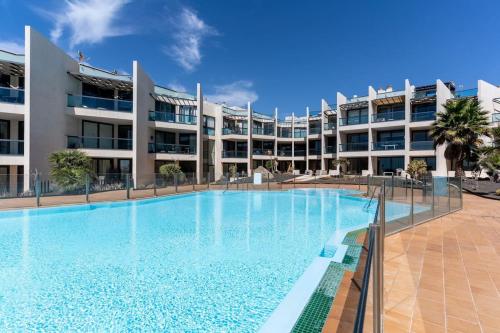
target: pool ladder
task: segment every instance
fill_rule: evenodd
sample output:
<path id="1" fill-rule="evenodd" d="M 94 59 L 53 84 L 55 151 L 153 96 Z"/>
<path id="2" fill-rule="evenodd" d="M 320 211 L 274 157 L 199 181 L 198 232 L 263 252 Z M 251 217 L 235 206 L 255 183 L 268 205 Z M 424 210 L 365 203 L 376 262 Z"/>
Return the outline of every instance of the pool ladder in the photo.
<path id="1" fill-rule="evenodd" d="M 365 203 L 365 204 L 363 208 L 364 210 L 368 211 L 372 203 L 376 193 L 376 192 L 378 188 L 380 192 L 380 187 L 375 187 L 375 189 L 374 189 L 370 198 L 369 202 Z"/>

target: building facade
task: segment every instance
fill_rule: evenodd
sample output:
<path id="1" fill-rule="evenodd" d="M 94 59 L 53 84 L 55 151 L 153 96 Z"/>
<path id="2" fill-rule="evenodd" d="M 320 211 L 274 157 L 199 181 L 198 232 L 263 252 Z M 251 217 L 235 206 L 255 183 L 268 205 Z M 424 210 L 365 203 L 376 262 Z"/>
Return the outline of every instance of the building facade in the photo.
<path id="1" fill-rule="evenodd" d="M 155 84 L 137 61 L 132 61 L 132 75 L 124 75 L 95 68 L 78 62 L 30 27 L 25 27 L 25 55 L 0 51 L 0 181 L 3 193 L 21 193 L 29 188 L 29 180 L 35 172 L 47 176 L 51 170 L 48 157 L 52 152 L 67 149 L 79 149 L 91 157 L 95 174 L 132 174 L 136 184 L 148 183 L 163 163 L 177 163 L 185 173 L 193 174 L 198 182 L 220 179 L 234 164 L 240 173 L 251 175 L 254 169 L 271 161 L 273 166 L 282 172 L 294 170 L 303 173 L 308 170 L 325 173 L 333 168 L 332 160 L 343 157 L 349 161 L 346 172 L 354 174 L 386 174 L 405 168 L 412 159 L 424 159 L 432 171 L 445 176 L 451 167 L 443 157 L 444 146 L 434 149 L 428 133 L 432 123 L 447 100 L 457 98 L 477 98 L 490 114 L 492 127 L 500 123 L 500 88 L 481 80 L 475 89 L 458 91 L 453 84 L 437 81 L 425 86 L 414 86 L 406 79 L 403 89 L 395 91 L 391 88 L 376 90 L 369 86 L 366 96 L 347 97 L 338 92 L 335 104 L 322 100 L 317 110 L 305 109 L 305 116 L 296 117 L 293 113 L 279 120 L 277 109 L 271 116 L 254 111 L 251 104 L 244 108 L 215 104 L 204 99 L 201 84 L 197 85 L 195 94 L 178 92 Z"/>

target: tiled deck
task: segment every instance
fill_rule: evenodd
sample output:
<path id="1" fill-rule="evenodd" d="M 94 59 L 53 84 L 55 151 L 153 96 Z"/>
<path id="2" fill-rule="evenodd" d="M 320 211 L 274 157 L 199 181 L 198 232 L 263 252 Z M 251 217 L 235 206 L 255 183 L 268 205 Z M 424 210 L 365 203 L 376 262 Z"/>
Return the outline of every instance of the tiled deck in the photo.
<path id="1" fill-rule="evenodd" d="M 460 211 L 421 225 L 386 238 L 384 271 L 385 281 L 384 303 L 385 311 L 385 332 L 468 332 L 500 332 L 500 202 L 464 194 L 464 209 Z M 344 309 L 333 309 L 324 331 L 352 332 L 353 313 L 358 300 L 342 299 L 342 292 L 333 307 L 338 306 Z M 371 304 L 367 309 L 365 332 L 371 332 Z M 340 325 L 334 317 L 335 313 L 343 313 Z M 348 285 L 341 288 L 346 296 L 349 289 L 356 289 Z M 358 291 L 351 294 L 359 296 Z"/>

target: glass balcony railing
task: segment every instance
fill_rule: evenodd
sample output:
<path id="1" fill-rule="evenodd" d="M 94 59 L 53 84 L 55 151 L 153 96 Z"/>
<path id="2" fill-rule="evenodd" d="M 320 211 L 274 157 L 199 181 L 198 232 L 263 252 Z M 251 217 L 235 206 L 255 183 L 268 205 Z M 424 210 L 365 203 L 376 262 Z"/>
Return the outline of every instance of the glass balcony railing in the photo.
<path id="1" fill-rule="evenodd" d="M 306 151 L 304 150 L 294 150 L 294 156 L 298 156 L 301 157 L 306 155 Z"/>
<path id="2" fill-rule="evenodd" d="M 326 146 L 325 149 L 325 153 L 328 154 L 332 154 L 336 153 L 336 147 L 335 145 L 333 146 Z"/>
<path id="3" fill-rule="evenodd" d="M 498 122 L 500 122 L 500 112 L 496 112 L 498 113 L 493 113 L 492 116 L 492 121 L 493 123 Z"/>
<path id="4" fill-rule="evenodd" d="M 155 153 L 178 154 L 183 154 L 192 155 L 196 154 L 196 146 L 178 144 L 156 143 L 149 143 L 148 146 L 148 152 L 151 153 Z"/>
<path id="5" fill-rule="evenodd" d="M 24 104 L 24 97 L 25 95 L 24 90 L 20 89 L 12 88 L 0 87 L 0 102 L 18 104 Z"/>
<path id="6" fill-rule="evenodd" d="M 356 97 L 348 98 L 346 102 L 347 103 L 355 103 L 368 101 L 368 96 L 359 96 L 361 97 Z"/>
<path id="7" fill-rule="evenodd" d="M 356 125 L 363 124 L 367 124 L 369 119 L 368 115 L 364 115 L 364 116 L 355 117 L 351 117 L 339 118 L 339 125 L 342 126 Z"/>
<path id="8" fill-rule="evenodd" d="M 271 149 L 253 148 L 253 155 L 263 155 L 270 156 L 274 155 L 274 151 L 275 150 Z"/>
<path id="9" fill-rule="evenodd" d="M 23 155 L 24 153 L 24 141 L 22 140 L 16 140 L 0 139 L 0 155 Z"/>
<path id="10" fill-rule="evenodd" d="M 372 145 L 372 149 L 373 151 L 394 150 L 398 150 L 405 149 L 405 144 L 404 140 L 395 140 L 393 141 L 389 141 L 373 142 Z"/>
<path id="11" fill-rule="evenodd" d="M 431 111 L 427 112 L 415 112 L 411 114 L 411 120 L 412 122 L 425 121 L 431 121 L 436 119 L 436 112 L 434 111 Z"/>
<path id="12" fill-rule="evenodd" d="M 280 134 L 280 131 L 278 137 L 283 138 L 292 138 L 292 133 L 290 132 L 281 132 Z"/>
<path id="13" fill-rule="evenodd" d="M 223 128 L 222 130 L 222 134 L 225 135 L 247 135 L 248 133 L 248 132 L 247 128 Z"/>
<path id="14" fill-rule="evenodd" d="M 324 124 L 324 128 L 325 132 L 327 130 L 334 130 L 336 127 L 336 123 L 330 122 Z"/>
<path id="15" fill-rule="evenodd" d="M 123 100 L 115 99 L 102 98 L 90 96 L 82 96 L 72 95 L 68 94 L 67 99 L 67 107 L 78 107 L 95 109 L 102 110 L 114 111 L 127 112 L 132 112 L 133 106 L 132 101 Z"/>
<path id="16" fill-rule="evenodd" d="M 278 156 L 284 156 L 289 157 L 287 156 L 292 156 L 292 150 L 290 149 L 280 149 L 282 150 L 278 150 Z"/>
<path id="17" fill-rule="evenodd" d="M 432 90 L 415 91 L 413 95 L 413 99 L 423 99 L 432 97 L 436 97 L 436 90 L 434 89 L 430 89 Z"/>
<path id="18" fill-rule="evenodd" d="M 97 137 L 77 136 L 67 136 L 67 149 L 77 149 L 81 148 L 86 149 L 100 149 L 123 150 L 132 150 L 132 139 L 120 138 Z"/>
<path id="19" fill-rule="evenodd" d="M 454 96 L 454 98 L 458 99 L 462 98 L 466 98 L 473 97 L 477 96 L 478 91 L 477 87 L 472 89 L 463 90 L 459 91 L 455 91 Z"/>
<path id="20" fill-rule="evenodd" d="M 339 147 L 340 152 L 360 151 L 368 151 L 368 142 L 362 142 L 358 143 L 352 143 L 340 144 Z"/>
<path id="21" fill-rule="evenodd" d="M 253 128 L 252 134 L 253 133 L 255 135 L 259 135 L 272 136 L 274 135 L 274 131 L 273 129 L 259 128 Z"/>
<path id="22" fill-rule="evenodd" d="M 314 135 L 321 134 L 321 128 L 319 127 L 312 127 L 314 128 L 309 128 L 309 133 L 310 135 Z"/>
<path id="23" fill-rule="evenodd" d="M 222 158 L 247 158 L 248 154 L 246 150 L 244 151 L 237 151 L 223 150 L 222 153 Z"/>
<path id="24" fill-rule="evenodd" d="M 204 127 L 204 133 L 205 135 L 214 136 L 215 134 L 215 129 L 213 128 Z"/>
<path id="25" fill-rule="evenodd" d="M 321 149 L 309 149 L 308 153 L 310 154 L 308 155 L 321 155 Z"/>
<path id="26" fill-rule="evenodd" d="M 410 143 L 410 150 L 434 150 L 433 141 L 414 141 Z"/>
<path id="27" fill-rule="evenodd" d="M 373 123 L 384 122 L 394 121 L 403 120 L 405 119 L 405 111 L 397 111 L 395 112 L 385 112 L 379 113 L 372 115 L 372 121 Z"/>
<path id="28" fill-rule="evenodd" d="M 394 91 L 379 93 L 377 93 L 376 98 L 377 99 L 391 98 L 394 97 L 401 96 L 405 95 L 405 91 L 403 90 L 399 90 L 401 91 Z"/>
<path id="29" fill-rule="evenodd" d="M 149 111 L 149 120 L 152 121 L 156 121 L 174 123 L 179 123 L 184 124 L 195 125 L 197 122 L 197 117 L 196 115 L 192 115 L 175 113 L 167 112 L 153 111 Z"/>
<path id="30" fill-rule="evenodd" d="M 307 132 L 306 129 L 301 129 L 303 130 L 295 130 L 294 134 L 294 138 L 305 138 L 307 136 Z"/>

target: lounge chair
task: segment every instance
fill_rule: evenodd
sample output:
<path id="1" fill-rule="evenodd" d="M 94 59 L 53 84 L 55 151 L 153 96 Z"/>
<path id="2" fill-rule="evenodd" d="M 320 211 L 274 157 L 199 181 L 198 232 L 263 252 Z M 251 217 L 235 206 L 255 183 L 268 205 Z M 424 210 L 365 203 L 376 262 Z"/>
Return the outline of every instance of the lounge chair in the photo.
<path id="1" fill-rule="evenodd" d="M 293 170 L 293 175 L 300 175 L 300 170 Z"/>
<path id="2" fill-rule="evenodd" d="M 369 170 L 362 170 L 362 176 L 366 176 L 370 175 L 370 174 Z"/>
<path id="3" fill-rule="evenodd" d="M 329 170 L 328 175 L 334 177 L 339 177 L 340 175 L 340 174 L 339 170 Z"/>
<path id="4" fill-rule="evenodd" d="M 466 178 L 471 178 L 469 179 L 475 178 L 474 175 L 475 174 L 471 171 L 464 171 L 465 177 Z"/>

